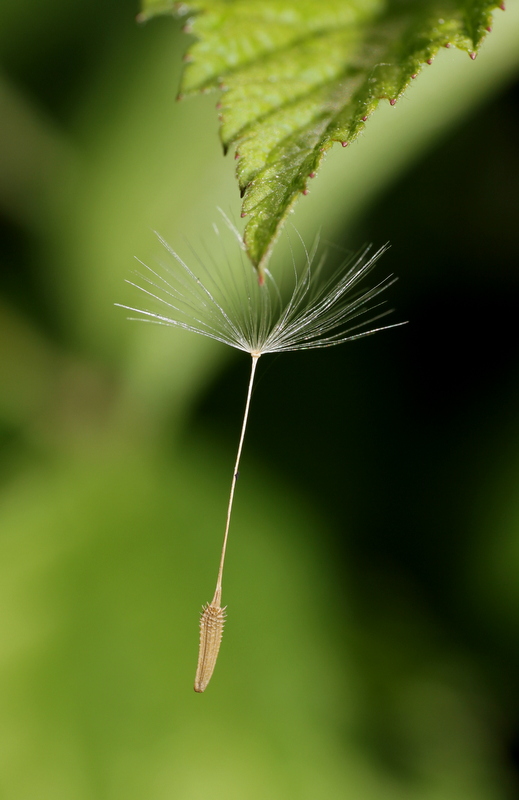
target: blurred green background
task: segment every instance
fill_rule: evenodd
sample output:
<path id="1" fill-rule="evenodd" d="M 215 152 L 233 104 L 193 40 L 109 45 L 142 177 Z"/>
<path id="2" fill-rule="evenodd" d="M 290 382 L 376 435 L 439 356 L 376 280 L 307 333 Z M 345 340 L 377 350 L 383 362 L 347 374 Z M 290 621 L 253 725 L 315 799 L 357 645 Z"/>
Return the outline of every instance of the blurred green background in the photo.
<path id="1" fill-rule="evenodd" d="M 205 695 L 192 692 L 197 653 L 199 609 L 212 595 L 249 365 L 246 357 L 196 336 L 129 322 L 112 303 L 136 301 L 124 284 L 137 256 L 151 264 L 159 254 L 151 229 L 157 229 L 183 254 L 210 246 L 217 205 L 240 217 L 232 160 L 221 157 L 213 95 L 174 103 L 186 38 L 179 22 L 166 18 L 136 26 L 137 4 L 128 0 L 50 0 L 45 4 L 3 0 L 0 45 L 0 795 L 4 800 L 227 800 L 344 798 L 354 800 L 488 800 L 517 797 L 519 785 L 519 357 L 516 314 L 519 303 L 519 8 L 495 13 L 495 29 L 474 64 L 462 53 L 443 51 L 396 107 L 381 106 L 358 145 L 334 150 L 292 219 L 308 242 L 318 230 L 340 250 L 390 240 L 393 246 L 378 267 L 379 278 L 393 271 L 401 280 L 390 290 L 395 320 L 410 319 L 410 325 L 337 349 L 262 359 L 238 489 L 224 587 L 229 619 L 216 674 Z"/>

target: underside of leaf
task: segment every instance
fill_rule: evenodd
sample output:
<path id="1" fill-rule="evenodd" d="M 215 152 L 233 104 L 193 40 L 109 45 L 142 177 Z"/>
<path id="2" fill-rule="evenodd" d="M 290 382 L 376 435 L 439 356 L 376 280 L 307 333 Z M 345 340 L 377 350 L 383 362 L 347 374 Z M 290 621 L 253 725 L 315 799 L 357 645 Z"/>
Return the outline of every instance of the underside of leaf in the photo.
<path id="1" fill-rule="evenodd" d="M 195 0 L 185 4 L 169 0 L 144 0 L 143 19 L 165 12 L 189 16 L 185 30 L 197 37 L 187 53 L 181 95 L 220 88 L 220 133 L 224 150 L 236 145 L 237 177 L 243 201 L 242 215 L 249 217 L 243 235 L 249 257 L 261 273 L 288 213 L 317 170 L 327 149 L 336 141 L 345 146 L 354 141 L 381 99 L 387 99 L 393 106 L 424 65 L 431 63 L 440 47 L 456 46 L 474 57 L 491 23 L 491 11 L 500 4 L 491 0 L 297 0 Z"/>

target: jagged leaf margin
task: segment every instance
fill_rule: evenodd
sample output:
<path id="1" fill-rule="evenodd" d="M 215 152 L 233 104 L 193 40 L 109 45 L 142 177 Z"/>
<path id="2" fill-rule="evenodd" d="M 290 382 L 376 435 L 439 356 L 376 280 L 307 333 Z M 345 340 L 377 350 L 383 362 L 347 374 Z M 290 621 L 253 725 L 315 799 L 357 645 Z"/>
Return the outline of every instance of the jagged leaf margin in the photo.
<path id="1" fill-rule="evenodd" d="M 387 99 L 393 106 L 425 64 L 431 64 L 439 48 L 455 46 L 474 58 L 484 36 L 490 30 L 492 10 L 504 4 L 488 0 L 297 0 L 191 0 L 187 4 L 168 0 L 145 0 L 140 20 L 162 13 L 191 15 L 184 29 L 196 37 L 186 56 L 180 96 L 215 89 L 223 91 L 219 107 L 223 151 L 236 144 L 237 176 L 243 201 L 242 216 L 249 216 L 243 237 L 249 257 L 261 273 L 285 219 L 300 193 L 308 193 L 308 179 L 314 177 L 327 150 L 337 141 L 346 146 L 356 139 L 381 99 Z"/>

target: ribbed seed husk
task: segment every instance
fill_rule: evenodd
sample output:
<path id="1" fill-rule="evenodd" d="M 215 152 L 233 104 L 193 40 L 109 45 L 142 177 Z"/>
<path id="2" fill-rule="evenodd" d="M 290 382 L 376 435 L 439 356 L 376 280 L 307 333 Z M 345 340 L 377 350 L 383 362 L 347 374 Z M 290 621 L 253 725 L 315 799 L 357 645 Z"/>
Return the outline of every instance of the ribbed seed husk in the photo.
<path id="1" fill-rule="evenodd" d="M 194 686 L 195 691 L 201 693 L 205 690 L 212 676 L 218 655 L 222 638 L 225 619 L 225 608 L 209 603 L 203 607 L 200 623 L 200 637 L 199 654 L 196 674 Z"/>

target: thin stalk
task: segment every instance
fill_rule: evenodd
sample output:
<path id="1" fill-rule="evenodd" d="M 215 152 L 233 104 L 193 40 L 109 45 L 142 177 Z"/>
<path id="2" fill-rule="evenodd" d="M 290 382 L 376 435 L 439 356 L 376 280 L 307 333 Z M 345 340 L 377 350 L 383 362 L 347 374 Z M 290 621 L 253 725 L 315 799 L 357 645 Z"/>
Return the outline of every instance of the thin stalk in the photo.
<path id="1" fill-rule="evenodd" d="M 251 370 L 242 426 L 232 480 L 228 506 L 225 530 L 218 573 L 215 592 L 211 605 L 216 606 L 221 606 L 222 578 L 229 532 L 236 482 L 237 484 L 239 466 L 244 439 L 247 425 L 255 373 L 257 364 L 260 354 L 252 354 L 252 359 Z"/>

